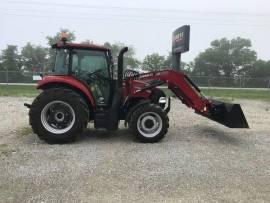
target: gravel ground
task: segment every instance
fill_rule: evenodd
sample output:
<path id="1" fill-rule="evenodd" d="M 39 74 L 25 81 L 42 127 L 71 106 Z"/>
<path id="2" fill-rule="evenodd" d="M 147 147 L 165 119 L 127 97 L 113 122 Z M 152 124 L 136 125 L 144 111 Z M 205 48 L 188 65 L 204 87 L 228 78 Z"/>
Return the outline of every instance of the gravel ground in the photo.
<path id="1" fill-rule="evenodd" d="M 177 101 L 173 100 L 170 115 L 170 128 L 166 137 L 162 142 L 154 144 L 142 144 L 135 141 L 127 129 L 123 128 L 116 132 L 87 130 L 76 143 L 65 145 L 49 145 L 39 140 L 31 131 L 28 126 L 27 108 L 23 107 L 23 102 L 32 102 L 29 98 L 0 97 L 0 202 L 134 202 L 255 202 L 270 202 L 270 196 L 270 103 L 244 100 L 239 101 L 242 105 L 251 129 L 229 129 L 197 115 Z"/>

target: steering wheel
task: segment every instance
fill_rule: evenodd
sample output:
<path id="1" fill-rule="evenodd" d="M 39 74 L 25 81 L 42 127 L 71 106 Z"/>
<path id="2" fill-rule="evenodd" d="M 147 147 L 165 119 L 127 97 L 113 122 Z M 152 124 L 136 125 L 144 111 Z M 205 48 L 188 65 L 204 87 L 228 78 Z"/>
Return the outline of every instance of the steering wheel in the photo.
<path id="1" fill-rule="evenodd" d="M 100 79 L 104 81 L 105 80 L 109 80 L 111 79 L 104 76 L 102 75 L 104 74 L 101 74 L 103 70 L 101 69 L 99 69 L 91 73 L 87 73 L 87 83 L 89 84 L 98 79 Z"/>
<path id="2" fill-rule="evenodd" d="M 95 71 L 91 73 L 87 73 L 87 75 L 90 79 L 93 75 L 98 75 L 96 74 L 102 72 L 102 69 L 98 69 L 96 70 Z"/>

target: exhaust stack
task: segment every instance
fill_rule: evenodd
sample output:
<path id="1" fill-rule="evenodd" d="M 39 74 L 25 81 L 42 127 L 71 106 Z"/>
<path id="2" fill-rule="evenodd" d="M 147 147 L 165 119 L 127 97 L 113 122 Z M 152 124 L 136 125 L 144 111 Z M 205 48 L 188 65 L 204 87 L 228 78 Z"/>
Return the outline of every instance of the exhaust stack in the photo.
<path id="1" fill-rule="evenodd" d="M 123 60 L 124 54 L 128 51 L 128 47 L 125 47 L 121 49 L 118 56 L 118 87 L 122 87 L 123 79 Z"/>

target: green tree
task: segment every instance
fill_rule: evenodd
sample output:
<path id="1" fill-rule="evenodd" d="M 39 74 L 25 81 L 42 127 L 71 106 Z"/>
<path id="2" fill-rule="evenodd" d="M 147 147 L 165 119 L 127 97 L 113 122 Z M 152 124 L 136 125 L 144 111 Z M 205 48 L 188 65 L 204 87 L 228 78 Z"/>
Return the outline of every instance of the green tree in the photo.
<path id="1" fill-rule="evenodd" d="M 252 67 L 249 68 L 244 70 L 244 73 L 241 75 L 245 77 L 241 77 L 241 84 L 246 87 L 259 87 L 263 88 L 268 87 L 270 86 L 270 61 L 258 60 L 257 60 Z"/>
<path id="2" fill-rule="evenodd" d="M 27 43 L 26 46 L 23 47 L 21 52 L 21 56 L 22 64 L 25 70 L 32 71 L 43 72 L 41 71 L 45 70 L 46 63 L 47 61 L 48 49 L 41 46 L 37 46 L 30 44 L 32 43 Z"/>
<path id="3" fill-rule="evenodd" d="M 134 69 L 138 68 L 141 64 L 141 62 L 137 59 L 133 57 L 125 57 L 124 61 L 125 59 L 124 64 L 125 64 L 127 69 Z"/>
<path id="4" fill-rule="evenodd" d="M 184 73 L 192 75 L 191 74 L 193 73 L 194 67 L 194 63 L 192 62 L 188 63 L 184 62 L 181 61 L 181 69 Z"/>
<path id="5" fill-rule="evenodd" d="M 211 47 L 207 49 L 203 52 L 198 55 L 195 59 L 194 74 L 198 75 L 207 76 L 219 76 L 232 77 L 243 72 L 243 70 L 248 69 L 253 66 L 257 58 L 256 52 L 251 49 L 251 40 L 238 37 L 237 38 L 230 40 L 223 38 L 219 40 L 215 40 L 211 42 Z"/>
<path id="6" fill-rule="evenodd" d="M 165 59 L 164 62 L 164 66 L 167 68 L 172 68 L 172 52 L 168 52 L 168 54 Z"/>
<path id="7" fill-rule="evenodd" d="M 247 70 L 246 75 L 253 78 L 259 78 L 270 77 L 270 61 L 258 60 L 254 63 L 253 67 Z"/>
<path id="8" fill-rule="evenodd" d="M 125 44 L 121 42 L 112 43 L 106 42 L 105 41 L 104 46 L 109 49 L 110 49 L 112 54 L 113 58 L 117 58 L 119 53 L 121 49 L 127 46 L 129 48 L 127 53 L 124 55 L 127 57 L 133 57 L 135 54 L 135 50 L 133 46 L 128 46 Z"/>
<path id="9" fill-rule="evenodd" d="M 4 71 L 2 59 L 2 55 L 0 53 L 0 71 Z"/>
<path id="10" fill-rule="evenodd" d="M 129 49 L 127 53 L 124 56 L 124 61 L 126 68 L 131 69 L 138 68 L 140 65 L 141 64 L 139 60 L 135 58 L 135 50 L 133 46 L 128 46 Z M 122 48 L 127 46 L 123 43 L 119 42 L 111 44 L 112 43 L 106 42 L 105 41 L 104 46 L 111 50 L 112 56 L 116 64 L 119 52 Z"/>
<path id="11" fill-rule="evenodd" d="M 159 53 L 154 53 L 150 55 L 148 55 L 146 56 L 143 61 L 143 69 L 146 70 L 151 71 L 160 70 L 164 69 L 165 59 L 165 57 L 158 54 Z"/>
<path id="12" fill-rule="evenodd" d="M 72 42 L 76 39 L 75 34 L 74 32 L 69 30 L 70 29 L 62 28 L 61 28 L 59 32 L 58 32 L 53 36 L 48 36 L 46 37 L 48 45 L 51 46 L 51 45 L 56 43 L 60 41 L 61 39 L 61 33 L 66 33 L 68 35 L 67 42 Z"/>
<path id="13" fill-rule="evenodd" d="M 1 62 L 3 70 L 14 71 L 20 71 L 20 55 L 19 57 L 17 46 L 13 45 L 7 45 L 7 48 L 3 50 L 2 51 L 2 55 L 1 59 L 2 63 Z"/>
<path id="14" fill-rule="evenodd" d="M 60 29 L 59 33 L 58 31 L 54 36 L 48 36 L 46 37 L 47 41 L 47 43 L 51 48 L 51 44 L 52 45 L 60 41 L 61 39 L 61 33 L 66 33 L 69 37 L 67 39 L 68 42 L 72 42 L 76 39 L 75 34 L 74 32 L 69 30 L 70 29 Z M 48 54 L 48 63 L 47 67 L 51 70 L 54 64 L 55 56 L 55 51 L 51 49 L 49 49 Z"/>

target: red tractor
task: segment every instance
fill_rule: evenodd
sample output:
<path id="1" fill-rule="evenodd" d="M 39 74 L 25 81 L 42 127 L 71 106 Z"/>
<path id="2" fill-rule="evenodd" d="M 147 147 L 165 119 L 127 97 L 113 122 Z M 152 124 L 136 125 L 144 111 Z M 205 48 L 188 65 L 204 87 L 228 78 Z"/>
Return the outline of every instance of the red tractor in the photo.
<path id="1" fill-rule="evenodd" d="M 128 51 L 127 46 L 120 51 L 118 58 L 118 67 L 117 74 L 114 74 L 115 70 L 110 50 L 104 47 L 91 44 L 85 44 L 67 43 L 65 37 L 60 41 L 51 47 L 56 50 L 56 56 L 54 70 L 52 75 L 44 77 L 38 84 L 37 88 L 42 90 L 41 94 L 37 96 L 31 105 L 24 104 L 30 108 L 29 115 L 30 125 L 39 138 L 49 143 L 64 143 L 72 141 L 87 128 L 87 124 L 92 121 L 96 129 L 118 130 L 119 120 L 124 120 L 135 136 L 142 142 L 158 142 L 164 137 L 168 130 L 169 124 L 169 120 L 167 114 L 170 109 L 170 100 L 158 86 L 166 84 L 171 91 L 187 106 L 194 109 L 196 113 L 211 119 L 231 128 L 248 128 L 248 124 L 239 104 L 229 104 L 208 99 L 202 95 L 199 88 L 184 74 L 175 70 L 166 70 L 141 74 L 132 70 L 127 70 L 123 71 L 123 54 Z"/>

